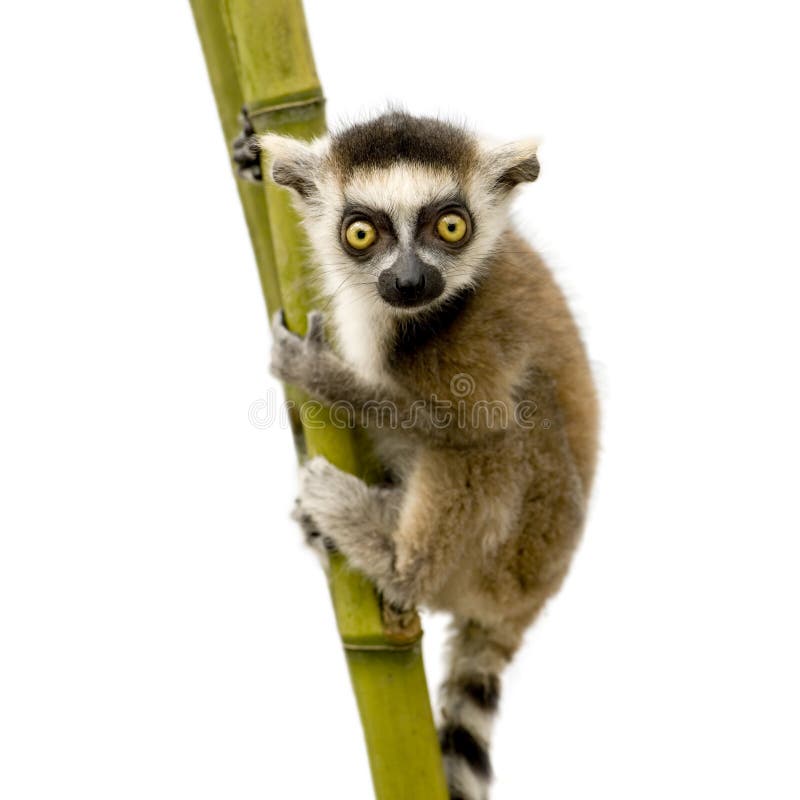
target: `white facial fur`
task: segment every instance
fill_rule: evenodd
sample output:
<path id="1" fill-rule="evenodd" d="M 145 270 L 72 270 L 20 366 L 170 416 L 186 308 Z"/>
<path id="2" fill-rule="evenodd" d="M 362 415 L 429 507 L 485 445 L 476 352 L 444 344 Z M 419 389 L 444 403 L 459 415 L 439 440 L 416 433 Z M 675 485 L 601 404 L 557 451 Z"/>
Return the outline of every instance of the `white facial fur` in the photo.
<path id="1" fill-rule="evenodd" d="M 461 183 L 449 169 L 402 161 L 385 168 L 356 169 L 343 184 L 326 159 L 328 145 L 326 137 L 310 144 L 268 134 L 260 142 L 274 160 L 291 160 L 311 172 L 316 191 L 308 197 L 293 192 L 315 254 L 323 291 L 331 305 L 338 342 L 344 356 L 361 372 L 374 377 L 382 372 L 382 347 L 397 320 L 425 309 L 401 309 L 388 305 L 377 292 L 377 275 L 393 265 L 401 248 L 413 247 L 420 259 L 440 270 L 445 280 L 445 291 L 434 303 L 440 303 L 477 281 L 508 225 L 508 203 L 511 192 L 493 190 L 494 183 L 508 164 L 536 151 L 533 143 L 521 143 L 498 148 L 483 147 L 480 158 Z M 473 220 L 473 232 L 469 241 L 456 252 L 413 241 L 419 209 L 455 196 L 461 196 Z M 341 244 L 341 222 L 346 206 L 357 205 L 389 215 L 399 242 L 368 260 L 354 259 Z"/>

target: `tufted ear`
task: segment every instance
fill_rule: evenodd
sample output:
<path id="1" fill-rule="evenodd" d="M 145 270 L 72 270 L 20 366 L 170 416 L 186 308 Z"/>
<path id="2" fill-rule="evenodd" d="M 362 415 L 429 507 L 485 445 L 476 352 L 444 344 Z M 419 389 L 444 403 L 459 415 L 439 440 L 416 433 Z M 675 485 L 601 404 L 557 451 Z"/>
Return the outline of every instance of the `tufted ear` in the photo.
<path id="1" fill-rule="evenodd" d="M 315 179 L 319 174 L 322 158 L 319 148 L 320 142 L 307 142 L 293 138 L 269 133 L 259 137 L 259 144 L 268 156 L 270 175 L 276 184 L 290 188 L 302 198 L 308 200 L 318 193 L 318 187 Z"/>
<path id="2" fill-rule="evenodd" d="M 530 140 L 524 140 L 486 149 L 483 156 L 484 168 L 489 177 L 492 190 L 502 193 L 506 193 L 522 182 L 532 182 L 536 180 L 539 174 L 540 166 L 537 156 L 538 141 Z"/>

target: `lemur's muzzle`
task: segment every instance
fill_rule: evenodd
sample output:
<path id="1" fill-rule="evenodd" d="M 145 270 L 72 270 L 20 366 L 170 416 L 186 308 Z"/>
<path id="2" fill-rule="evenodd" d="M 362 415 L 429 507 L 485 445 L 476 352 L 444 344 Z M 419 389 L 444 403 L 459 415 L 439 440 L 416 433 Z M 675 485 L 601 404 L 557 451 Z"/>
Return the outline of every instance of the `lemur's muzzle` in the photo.
<path id="1" fill-rule="evenodd" d="M 419 259 L 412 251 L 401 255 L 393 266 L 383 271 L 378 278 L 378 290 L 381 297 L 392 306 L 407 308 L 424 305 L 432 301 L 441 295 L 445 287 L 445 283 L 440 271 Z"/>

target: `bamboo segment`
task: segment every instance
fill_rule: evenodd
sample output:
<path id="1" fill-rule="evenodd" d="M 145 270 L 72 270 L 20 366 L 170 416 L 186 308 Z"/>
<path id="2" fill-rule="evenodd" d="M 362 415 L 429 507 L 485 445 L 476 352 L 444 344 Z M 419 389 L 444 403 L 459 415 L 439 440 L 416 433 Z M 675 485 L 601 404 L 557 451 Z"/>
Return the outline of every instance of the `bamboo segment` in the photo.
<path id="1" fill-rule="evenodd" d="M 237 74 L 229 35 L 218 0 L 191 0 L 194 17 L 226 142 L 231 142 L 238 132 L 238 115 L 244 101 Z M 237 180 L 236 184 L 255 255 L 263 293 L 270 316 L 282 306 L 278 282 L 275 278 L 275 270 L 266 199 L 260 186 Z"/>
<path id="2" fill-rule="evenodd" d="M 349 570 L 340 557 L 333 557 L 330 574 L 331 594 L 364 731 L 377 800 L 446 800 L 448 796 L 423 667 L 418 619 L 396 621 L 383 612 L 373 587 L 364 577 Z M 302 138 L 311 138 L 325 132 L 322 93 L 315 69 L 301 2 L 297 0 L 190 0 L 227 142 L 237 134 L 237 115 L 244 102 L 257 132 L 269 130 Z M 267 306 L 271 313 L 282 304 L 290 329 L 304 334 L 310 302 L 310 277 L 306 241 L 287 192 L 266 180 L 264 187 L 237 182 L 256 256 Z M 363 436 L 329 425 L 307 426 L 302 430 L 304 445 L 310 455 L 321 454 L 338 467 L 367 479 L 374 473 L 374 463 L 363 445 Z M 287 387 L 287 396 L 299 406 L 305 399 L 294 387 Z"/>

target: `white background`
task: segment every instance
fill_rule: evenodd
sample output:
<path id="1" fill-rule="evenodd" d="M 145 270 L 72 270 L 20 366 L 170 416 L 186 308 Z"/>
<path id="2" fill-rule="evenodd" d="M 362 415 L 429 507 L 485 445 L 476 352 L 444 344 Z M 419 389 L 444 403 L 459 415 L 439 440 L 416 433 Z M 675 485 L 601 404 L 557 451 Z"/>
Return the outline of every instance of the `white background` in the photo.
<path id="1" fill-rule="evenodd" d="M 797 381 L 800 151 L 797 26 L 792 2 L 437 2 L 368 3 L 307 0 L 307 15 L 333 123 L 401 101 L 412 111 L 450 113 L 498 139 L 541 135 L 541 181 L 525 189 L 516 208 L 517 223 L 550 258 L 583 326 L 603 396 L 604 450 L 591 519 L 574 570 L 507 675 L 495 747 L 496 799 L 800 798 L 800 707 Z M 0 596 L 0 794 L 4 798 L 370 798 L 371 790 L 360 731 L 322 575 L 287 518 L 295 483 L 290 434 L 278 426 L 259 431 L 247 420 L 250 404 L 279 391 L 267 374 L 268 330 L 256 275 L 188 3 L 13 3 L 0 11 L 0 182 L 1 514 Z M 425 656 L 432 685 L 439 681 L 444 620 L 428 619 Z"/>

